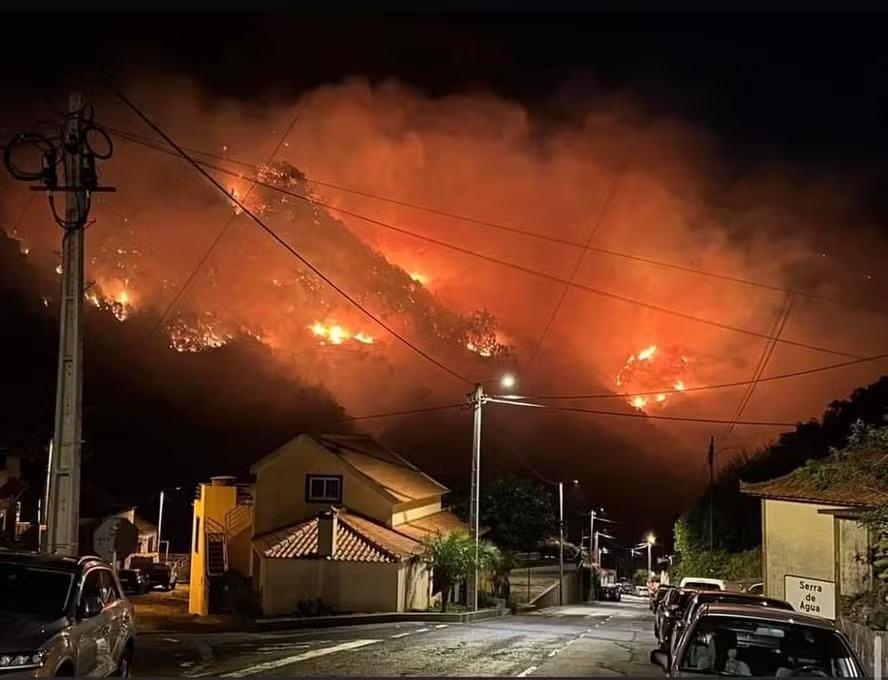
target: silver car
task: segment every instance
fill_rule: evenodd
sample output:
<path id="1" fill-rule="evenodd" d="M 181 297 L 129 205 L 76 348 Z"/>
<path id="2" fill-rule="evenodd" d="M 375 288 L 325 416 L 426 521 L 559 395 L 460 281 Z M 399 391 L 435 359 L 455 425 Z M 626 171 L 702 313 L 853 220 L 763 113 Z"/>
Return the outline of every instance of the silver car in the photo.
<path id="1" fill-rule="evenodd" d="M 844 635 L 828 620 L 779 609 L 731 604 L 708 604 L 701 607 L 672 655 L 668 649 L 651 651 L 651 662 L 659 666 L 671 677 L 701 675 L 728 675 L 750 677 L 867 677 L 864 669 Z"/>
<path id="2" fill-rule="evenodd" d="M 132 606 L 123 595 L 121 585 L 110 565 L 95 556 L 76 559 L 42 554 L 0 550 L 0 675 L 35 677 L 131 675 L 135 648 L 135 627 Z"/>

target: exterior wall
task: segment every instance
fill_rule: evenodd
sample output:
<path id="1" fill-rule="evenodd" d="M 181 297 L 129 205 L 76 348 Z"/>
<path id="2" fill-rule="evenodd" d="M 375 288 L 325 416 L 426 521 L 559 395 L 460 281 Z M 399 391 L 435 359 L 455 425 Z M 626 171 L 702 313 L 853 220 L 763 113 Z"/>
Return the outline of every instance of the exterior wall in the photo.
<path id="1" fill-rule="evenodd" d="M 390 518 L 392 527 L 405 523 L 415 521 L 442 511 L 442 501 L 441 496 L 431 498 L 408 504 L 401 504 L 396 506 Z"/>
<path id="2" fill-rule="evenodd" d="M 316 559 L 262 559 L 259 577 L 263 614 L 267 616 L 284 615 L 296 612 L 298 601 L 319 598 L 340 613 L 369 613 L 398 611 L 399 600 L 403 602 L 403 593 L 399 598 L 400 564 L 339 562 Z"/>
<path id="3" fill-rule="evenodd" d="M 419 560 L 401 563 L 399 571 L 399 611 L 426 611 L 438 598 L 431 598 L 431 571 L 423 564 Z"/>
<path id="4" fill-rule="evenodd" d="M 781 599 L 785 597 L 784 576 L 801 576 L 829 581 L 836 581 L 835 534 L 832 516 L 818 513 L 822 509 L 828 509 L 832 506 L 764 499 L 762 503 L 763 529 L 764 587 L 765 595 Z"/>
<path id="5" fill-rule="evenodd" d="M 867 560 L 858 559 L 858 556 L 864 556 L 868 554 L 870 547 L 870 538 L 868 529 L 855 520 L 835 518 L 837 553 L 837 559 L 839 575 L 838 592 L 841 596 L 852 596 L 870 590 L 872 586 L 872 569 Z"/>
<path id="6" fill-rule="evenodd" d="M 237 487 L 233 485 L 229 486 L 215 486 L 211 484 L 200 484 L 200 498 L 195 499 L 193 508 L 189 602 L 189 614 L 207 615 L 209 610 L 208 591 L 205 556 L 206 548 L 206 530 L 208 521 L 216 523 L 221 527 L 225 526 L 227 513 L 237 504 Z"/>
<path id="7" fill-rule="evenodd" d="M 272 454 L 273 458 L 256 465 L 255 504 L 255 519 L 254 536 L 311 518 L 330 504 L 307 503 L 305 499 L 305 478 L 308 474 L 331 475 L 341 475 L 343 479 L 343 505 L 357 513 L 365 515 L 387 525 L 391 524 L 394 504 L 367 480 L 341 461 L 337 456 L 318 445 L 307 436 L 300 436 Z"/>
<path id="8" fill-rule="evenodd" d="M 229 568 L 236 570 L 245 576 L 253 576 L 252 552 L 253 553 L 252 543 L 254 520 L 254 505 L 238 505 L 230 510 L 226 516 L 226 530 L 228 538 L 228 550 Z"/>

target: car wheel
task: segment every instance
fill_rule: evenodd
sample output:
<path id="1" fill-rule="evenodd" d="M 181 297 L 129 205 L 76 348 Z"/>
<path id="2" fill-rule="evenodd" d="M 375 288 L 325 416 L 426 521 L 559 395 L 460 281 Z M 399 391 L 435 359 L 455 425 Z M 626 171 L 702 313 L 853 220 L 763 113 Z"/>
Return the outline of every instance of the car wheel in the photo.
<path id="1" fill-rule="evenodd" d="M 115 673 L 115 677 L 131 677 L 133 674 L 133 649 L 131 645 L 127 647 L 118 664 L 117 672 Z"/>

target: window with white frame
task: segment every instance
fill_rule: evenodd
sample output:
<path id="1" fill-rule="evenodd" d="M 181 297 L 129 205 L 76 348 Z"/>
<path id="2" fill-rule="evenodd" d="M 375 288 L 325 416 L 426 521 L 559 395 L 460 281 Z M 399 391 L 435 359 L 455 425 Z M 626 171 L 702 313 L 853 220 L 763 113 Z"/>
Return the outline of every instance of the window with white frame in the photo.
<path id="1" fill-rule="evenodd" d="M 306 501 L 310 503 L 317 503 L 342 504 L 342 477 L 334 475 L 306 475 Z"/>

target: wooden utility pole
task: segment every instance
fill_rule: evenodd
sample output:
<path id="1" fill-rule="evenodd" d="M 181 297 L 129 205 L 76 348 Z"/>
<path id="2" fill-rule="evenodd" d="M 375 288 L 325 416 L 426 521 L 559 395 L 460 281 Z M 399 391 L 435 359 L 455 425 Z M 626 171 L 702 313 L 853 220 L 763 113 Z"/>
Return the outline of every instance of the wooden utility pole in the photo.
<path id="1" fill-rule="evenodd" d="M 710 477 L 709 488 L 709 552 L 713 552 L 714 526 L 714 458 L 715 453 L 714 448 L 714 437 L 711 437 L 709 446 L 708 455 L 709 477 Z"/>

